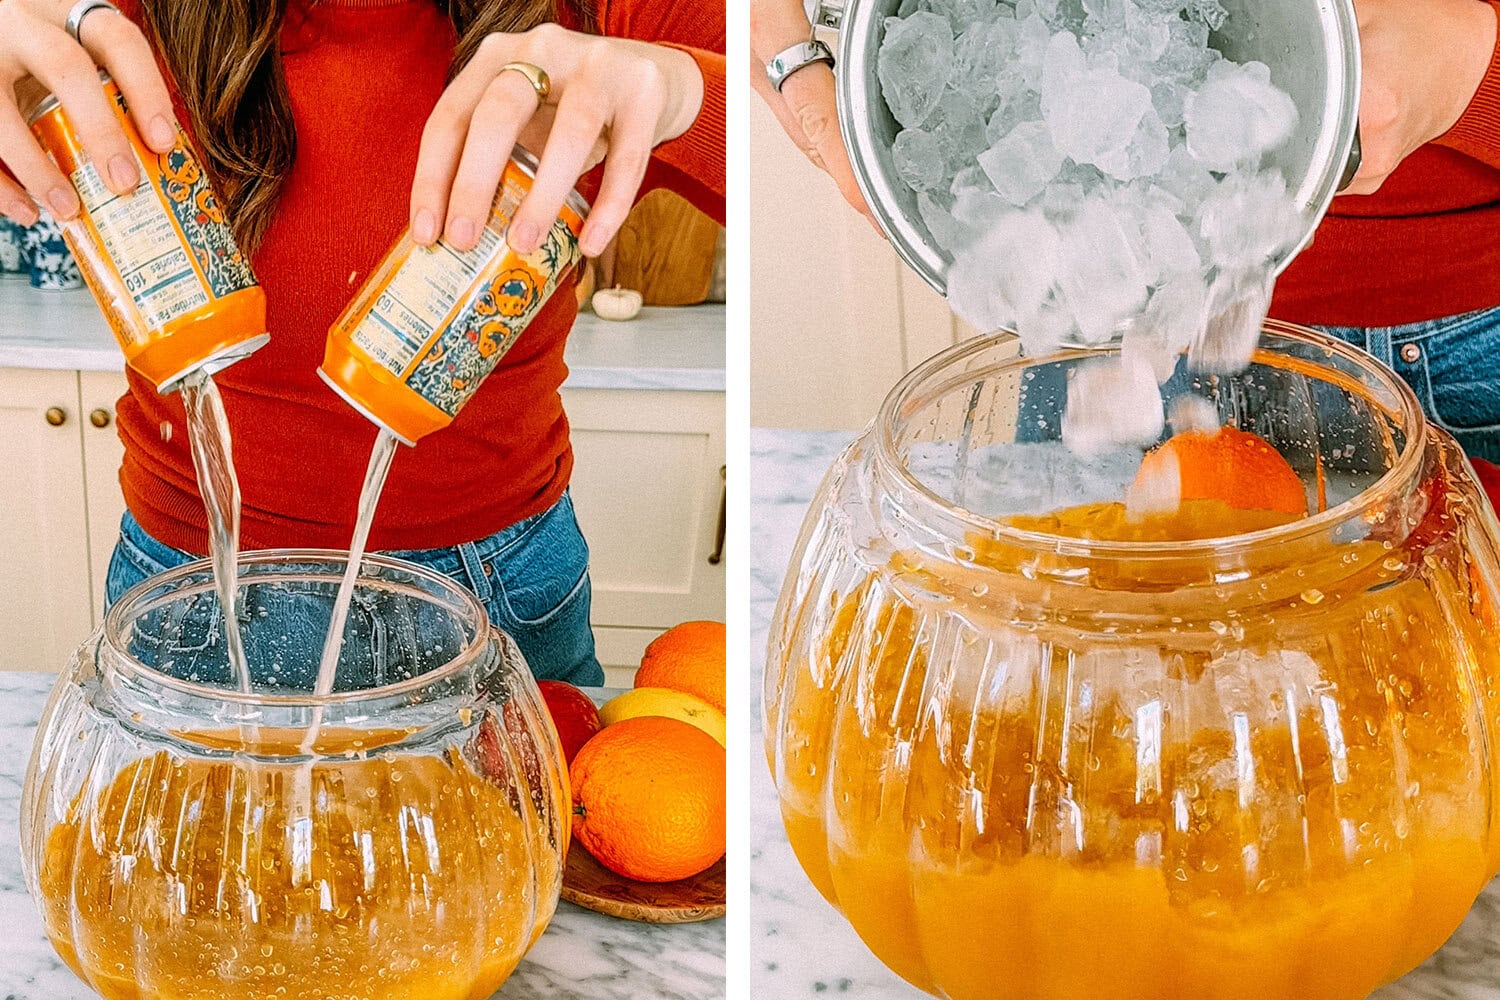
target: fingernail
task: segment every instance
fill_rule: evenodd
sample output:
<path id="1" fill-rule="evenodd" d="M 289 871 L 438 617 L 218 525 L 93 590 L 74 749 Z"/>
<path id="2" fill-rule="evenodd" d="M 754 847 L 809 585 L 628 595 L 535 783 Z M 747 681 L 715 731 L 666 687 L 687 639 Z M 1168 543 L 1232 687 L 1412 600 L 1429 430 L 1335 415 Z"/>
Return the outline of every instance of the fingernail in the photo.
<path id="1" fill-rule="evenodd" d="M 59 186 L 52 189 L 46 194 L 46 200 L 54 216 L 61 220 L 71 219 L 76 213 L 78 209 L 78 200 L 75 192 L 69 188 Z"/>
<path id="2" fill-rule="evenodd" d="M 435 240 L 437 235 L 435 218 L 432 212 L 425 208 L 419 210 L 416 214 L 412 227 L 413 238 L 417 243 L 425 245 L 430 244 Z"/>
<path id="3" fill-rule="evenodd" d="M 536 224 L 529 221 L 516 221 L 510 228 L 508 234 L 508 242 L 513 249 L 522 253 L 529 253 L 535 250 L 540 240 L 540 229 Z"/>
<path id="4" fill-rule="evenodd" d="M 580 243 L 580 252 L 587 257 L 596 257 L 600 255 L 607 245 L 607 239 L 593 231 L 585 233 Z"/>
<path id="5" fill-rule="evenodd" d="M 116 154 L 108 160 L 108 172 L 113 185 L 121 193 L 135 188 L 139 182 L 139 170 L 133 162 L 122 154 Z"/>
<path id="6" fill-rule="evenodd" d="M 176 132 L 171 123 L 162 114 L 153 118 L 148 126 L 149 138 L 152 148 L 159 152 L 165 152 L 169 150 L 175 145 L 176 137 Z"/>
<path id="7" fill-rule="evenodd" d="M 471 247 L 475 239 L 476 229 L 474 222 L 470 219 L 461 217 L 450 222 L 448 229 L 450 242 L 461 249 L 467 249 Z"/>
<path id="8" fill-rule="evenodd" d="M 35 225 L 39 220 L 39 213 L 36 207 L 25 199 L 18 199 L 9 203 L 3 211 L 11 220 L 24 227 Z"/>

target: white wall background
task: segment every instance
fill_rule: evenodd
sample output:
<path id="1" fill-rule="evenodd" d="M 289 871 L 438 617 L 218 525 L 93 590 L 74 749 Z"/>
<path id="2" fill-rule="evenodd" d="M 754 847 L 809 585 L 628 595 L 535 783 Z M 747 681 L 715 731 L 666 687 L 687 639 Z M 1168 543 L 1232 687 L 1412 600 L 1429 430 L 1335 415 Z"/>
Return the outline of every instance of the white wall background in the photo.
<path id="1" fill-rule="evenodd" d="M 973 335 L 973 330 L 952 316 L 941 297 L 901 263 L 887 243 L 840 198 L 834 184 L 792 144 L 762 100 L 751 95 L 751 419 L 754 426 L 803 429 L 859 429 L 872 417 L 887 392 L 905 371 L 940 350 Z"/>

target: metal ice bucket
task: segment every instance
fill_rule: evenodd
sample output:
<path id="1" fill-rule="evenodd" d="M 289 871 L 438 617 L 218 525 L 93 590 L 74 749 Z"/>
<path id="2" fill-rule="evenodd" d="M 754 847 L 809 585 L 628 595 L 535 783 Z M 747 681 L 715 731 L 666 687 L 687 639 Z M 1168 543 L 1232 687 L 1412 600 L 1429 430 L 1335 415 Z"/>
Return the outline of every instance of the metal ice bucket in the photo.
<path id="1" fill-rule="evenodd" d="M 1271 155 L 1269 162 L 1282 170 L 1307 219 L 1307 230 L 1290 250 L 1274 262 L 1278 274 L 1309 241 L 1337 191 L 1348 184 L 1359 164 L 1358 103 L 1360 88 L 1359 46 L 1353 0 L 1221 0 L 1229 14 L 1221 30 L 1210 35 L 1210 44 L 1228 58 L 1240 61 L 1258 60 L 1269 67 L 1272 80 L 1292 97 L 1300 116 L 1294 135 Z M 857 182 L 868 205 L 901 258 L 939 292 L 944 294 L 951 257 L 934 242 L 918 213 L 915 193 L 898 180 L 891 149 L 900 127 L 882 99 L 876 70 L 885 19 L 896 14 L 902 0 L 818 0 L 814 13 L 815 25 L 838 31 L 837 90 L 841 128 Z"/>

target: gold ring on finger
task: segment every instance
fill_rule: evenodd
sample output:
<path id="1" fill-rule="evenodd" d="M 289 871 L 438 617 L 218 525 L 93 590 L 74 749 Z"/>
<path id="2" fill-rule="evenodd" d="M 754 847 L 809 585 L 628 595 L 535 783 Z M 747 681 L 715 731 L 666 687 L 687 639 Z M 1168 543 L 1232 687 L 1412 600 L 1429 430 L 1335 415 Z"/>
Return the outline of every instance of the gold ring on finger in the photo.
<path id="1" fill-rule="evenodd" d="M 518 61 L 507 63 L 500 67 L 499 72 L 514 71 L 524 76 L 530 84 L 535 92 L 539 101 L 546 101 L 551 92 L 551 83 L 550 78 L 546 71 L 531 63 Z"/>

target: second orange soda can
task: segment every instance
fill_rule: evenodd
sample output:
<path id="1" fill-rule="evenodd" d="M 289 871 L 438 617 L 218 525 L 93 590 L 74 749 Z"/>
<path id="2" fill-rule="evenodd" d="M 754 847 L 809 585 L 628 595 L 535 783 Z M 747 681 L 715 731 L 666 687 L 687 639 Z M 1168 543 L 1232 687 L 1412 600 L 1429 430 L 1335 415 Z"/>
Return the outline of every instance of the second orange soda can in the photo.
<path id="1" fill-rule="evenodd" d="M 523 255 L 510 248 L 505 239 L 515 209 L 532 187 L 537 162 L 529 152 L 517 146 L 503 172 L 497 195 L 476 247 L 461 252 L 441 240 L 429 247 L 417 246 L 407 232 L 397 242 L 331 328 L 319 374 L 351 406 L 407 444 L 448 425 L 582 258 L 577 241 L 590 206 L 576 191 L 570 194 L 560 215 L 536 251 Z"/>

